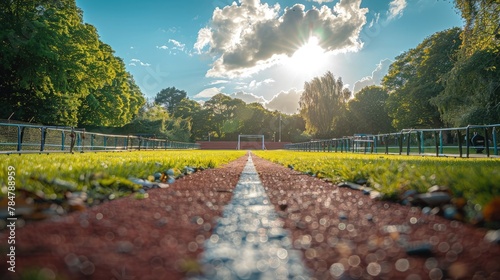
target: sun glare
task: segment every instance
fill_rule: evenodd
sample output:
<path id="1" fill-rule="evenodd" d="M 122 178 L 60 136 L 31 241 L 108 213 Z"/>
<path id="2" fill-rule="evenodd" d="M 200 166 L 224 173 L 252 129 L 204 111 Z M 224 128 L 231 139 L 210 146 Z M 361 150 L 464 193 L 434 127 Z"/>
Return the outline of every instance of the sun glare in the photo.
<path id="1" fill-rule="evenodd" d="M 296 72 L 305 74 L 309 73 L 314 72 L 320 67 L 325 64 L 325 51 L 319 46 L 319 42 L 318 38 L 313 36 L 309 38 L 308 42 L 298 49 L 289 59 L 287 64 L 291 70 Z"/>

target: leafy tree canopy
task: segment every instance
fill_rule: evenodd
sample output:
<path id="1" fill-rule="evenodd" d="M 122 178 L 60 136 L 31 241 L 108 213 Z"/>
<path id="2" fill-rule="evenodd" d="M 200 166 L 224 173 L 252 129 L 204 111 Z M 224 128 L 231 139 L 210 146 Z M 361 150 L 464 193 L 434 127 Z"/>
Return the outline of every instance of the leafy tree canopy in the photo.
<path id="1" fill-rule="evenodd" d="M 348 109 L 351 114 L 351 126 L 357 130 L 352 133 L 365 133 L 374 134 L 391 132 L 392 129 L 391 124 L 392 119 L 389 117 L 386 104 L 389 95 L 385 89 L 379 86 L 370 86 L 364 88 L 356 94 L 354 98 L 349 101 L 348 105 Z"/>
<path id="2" fill-rule="evenodd" d="M 348 100 L 351 95 L 350 91 L 344 87 L 343 83 L 341 78 L 336 79 L 332 73 L 329 71 L 320 77 L 316 77 L 312 80 L 304 84 L 304 91 L 300 99 L 300 113 L 305 121 L 307 131 L 319 137 L 329 137 L 334 129 L 334 123 L 342 113 Z"/>
<path id="3" fill-rule="evenodd" d="M 183 90 L 180 90 L 174 87 L 169 87 L 165 89 L 163 89 L 159 92 L 157 94 L 154 99 L 155 103 L 159 104 L 165 107 L 169 113 L 174 114 L 175 114 L 180 102 L 187 97 L 187 92 Z"/>
<path id="4" fill-rule="evenodd" d="M 114 51 L 100 40 L 96 29 L 91 25 L 83 23 L 82 12 L 76 5 L 74 0 L 28 0 L 24 1 L 0 1 L 0 54 L 0 90 L 5 97 L 0 104 L 0 118 L 5 118 L 14 113 L 14 118 L 25 121 L 30 120 L 46 124 L 67 125 L 123 125 L 130 122 L 144 102 L 142 94 L 130 75 L 125 69 L 123 61 L 114 55 Z"/>
<path id="5" fill-rule="evenodd" d="M 443 126 L 438 108 L 430 102 L 430 99 L 439 95 L 443 90 L 442 79 L 452 68 L 454 64 L 454 58 L 460 46 L 460 28 L 454 28 L 436 33 L 426 39 L 415 48 L 405 52 L 398 56 L 395 61 L 389 68 L 389 72 L 383 79 L 382 84 L 389 93 L 387 101 L 387 107 L 389 115 L 393 118 L 393 126 L 399 130 L 405 128 L 433 128 Z"/>
<path id="6" fill-rule="evenodd" d="M 470 124 L 488 124 L 500 122 L 500 2 L 496 0 L 456 0 L 456 5 L 465 21 L 465 25 L 461 34 L 462 44 L 458 53 L 457 60 L 453 67 L 443 78 L 444 91 L 438 96 L 432 99 L 432 103 L 439 108 L 442 120 L 449 126 L 464 126 Z"/>

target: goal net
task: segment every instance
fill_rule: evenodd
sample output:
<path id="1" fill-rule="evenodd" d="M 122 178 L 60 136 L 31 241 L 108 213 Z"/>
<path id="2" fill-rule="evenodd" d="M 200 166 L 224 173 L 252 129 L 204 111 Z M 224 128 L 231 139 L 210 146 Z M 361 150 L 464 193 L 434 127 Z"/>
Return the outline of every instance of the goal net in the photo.
<path id="1" fill-rule="evenodd" d="M 264 140 L 264 135 L 238 135 L 238 150 L 240 150 L 245 149 L 243 150 L 259 149 L 263 150 L 265 149 Z"/>

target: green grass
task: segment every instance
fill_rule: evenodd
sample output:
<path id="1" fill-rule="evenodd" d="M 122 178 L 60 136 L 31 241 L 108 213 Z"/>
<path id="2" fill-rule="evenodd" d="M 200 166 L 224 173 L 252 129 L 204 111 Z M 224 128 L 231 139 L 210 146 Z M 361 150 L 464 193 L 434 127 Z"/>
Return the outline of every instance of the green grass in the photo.
<path id="1" fill-rule="evenodd" d="M 230 151 L 170 150 L 167 151 L 102 152 L 97 153 L 49 154 L 0 155 L 0 183 L 1 189 L 0 196 L 6 196 L 9 182 L 8 172 L 9 166 L 15 168 L 15 187 L 17 191 L 21 189 L 36 193 L 43 194 L 44 198 L 55 199 L 62 198 L 67 191 L 76 192 L 87 192 L 90 199 L 99 200 L 124 196 L 141 188 L 127 179 L 129 178 L 151 179 L 153 173 L 162 173 L 169 169 L 175 170 L 175 175 L 179 175 L 186 166 L 198 168 L 214 168 L 234 160 L 244 155 L 245 151 Z"/>
<path id="2" fill-rule="evenodd" d="M 129 181 L 131 177 L 151 180 L 152 174 L 173 169 L 178 176 L 185 166 L 208 168 L 214 168 L 243 156 L 246 151 L 234 151 L 170 150 L 162 151 L 110 152 L 63 154 L 42 154 L 0 155 L 0 196 L 6 196 L 8 188 L 8 166 L 15 167 L 16 190 L 24 189 L 31 192 L 43 194 L 48 199 L 62 198 L 66 192 L 87 192 L 90 202 L 120 197 L 136 191 L 141 187 Z M 273 151 L 253 151 L 256 155 L 280 164 L 284 166 L 293 165 L 294 169 L 324 178 L 328 178 L 334 182 L 367 180 L 371 186 L 380 192 L 388 199 L 394 199 L 407 190 L 416 190 L 420 192 L 426 192 L 428 188 L 434 185 L 446 186 L 456 195 L 462 195 L 474 204 L 485 205 L 495 196 L 500 196 L 500 158 L 456 158 L 340 153 Z"/>
<path id="3" fill-rule="evenodd" d="M 436 148 L 433 146 L 425 146 L 421 151 L 414 145 L 412 145 L 409 150 L 410 154 L 419 154 L 419 152 L 426 154 L 436 154 Z M 460 155 L 460 149 L 456 146 L 443 146 L 442 149 L 438 147 L 438 154 L 456 155 Z M 389 146 L 387 151 L 391 154 L 399 154 L 400 150 L 398 146 Z M 385 146 L 377 146 L 373 151 L 373 153 L 380 154 L 385 154 L 386 149 Z M 370 153 L 370 147 L 358 147 L 357 150 L 358 153 Z M 401 152 L 402 155 L 406 155 L 408 151 L 407 146 L 403 144 L 403 148 Z M 476 150 L 472 145 L 469 149 L 469 154 L 476 154 Z M 495 151 L 493 147 L 489 147 L 489 151 L 491 155 L 495 155 Z M 465 158 L 466 148 L 465 144 L 462 148 L 462 153 Z M 487 152 L 485 148 L 482 154 L 486 155 Z M 341 152 L 340 146 L 336 151 Z M 324 151 L 326 152 L 329 149 L 326 147 Z M 332 153 L 335 148 L 331 148 Z"/>
<path id="4" fill-rule="evenodd" d="M 285 166 L 293 165 L 294 169 L 321 177 L 328 178 L 334 182 L 367 180 L 371 186 L 383 194 L 386 199 L 396 199 L 399 195 L 408 190 L 415 190 L 422 193 L 427 191 L 432 185 L 447 186 L 456 195 L 462 195 L 473 203 L 484 206 L 494 197 L 500 195 L 500 159 L 484 158 L 477 158 L 473 159 L 459 158 L 385 155 L 342 153 L 271 151 L 255 151 L 254 153 L 259 156 Z"/>

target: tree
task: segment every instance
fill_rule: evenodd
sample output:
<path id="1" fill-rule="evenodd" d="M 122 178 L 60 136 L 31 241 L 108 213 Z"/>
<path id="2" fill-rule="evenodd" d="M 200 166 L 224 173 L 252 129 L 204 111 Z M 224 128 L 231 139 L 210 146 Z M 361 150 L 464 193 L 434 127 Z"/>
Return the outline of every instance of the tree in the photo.
<path id="1" fill-rule="evenodd" d="M 388 92 L 379 86 L 370 86 L 364 88 L 356 94 L 354 98 L 348 102 L 348 110 L 351 114 L 350 122 L 355 129 L 354 133 L 365 133 L 374 134 L 391 132 L 392 128 L 391 123 L 392 119 L 389 117 L 386 106 L 386 101 L 388 97 Z"/>
<path id="2" fill-rule="evenodd" d="M 91 25 L 83 23 L 82 12 L 77 8 L 74 0 L 49 1 L 45 0 L 28 0 L 24 1 L 1 1 L 0 6 L 0 54 L 0 91 L 4 97 L 0 103 L 0 117 L 6 117 L 14 113 L 14 118 L 21 120 L 32 120 L 47 124 L 75 126 L 80 123 L 99 125 L 112 124 L 121 126 L 132 118 L 144 101 L 142 95 L 125 69 L 114 55 L 110 47 L 101 42 L 95 28 Z M 110 117 L 101 119 L 80 110 L 94 111 L 101 101 L 105 106 L 100 110 L 106 110 L 105 114 L 97 110 L 98 115 Z M 89 116 L 86 120 L 79 121 L 81 116 Z"/>
<path id="3" fill-rule="evenodd" d="M 454 126 L 464 126 L 470 124 L 484 124 L 500 122 L 500 2 L 491 0 L 456 0 L 456 5 L 465 21 L 465 25 L 461 34 L 462 42 L 457 56 L 457 60 L 452 69 L 443 78 L 444 91 L 438 96 L 432 99 L 432 103 L 439 108 L 443 120 L 446 124 Z"/>
<path id="4" fill-rule="evenodd" d="M 436 33 L 426 39 L 415 48 L 403 53 L 397 57 L 395 62 L 389 67 L 389 72 L 383 79 L 382 84 L 389 93 L 387 101 L 388 114 L 393 118 L 393 125 L 396 129 L 411 128 L 435 128 L 443 126 L 438 108 L 429 100 L 438 95 L 443 91 L 442 78 L 450 71 L 453 66 L 454 61 L 453 59 L 460 45 L 460 29 L 455 28 Z"/>
<path id="5" fill-rule="evenodd" d="M 169 113 L 175 115 L 175 112 L 177 107 L 182 100 L 186 98 L 187 94 L 184 90 L 180 90 L 174 87 L 169 87 L 165 89 L 163 89 L 156 94 L 155 100 L 154 98 L 155 103 L 159 104 L 165 107 Z"/>
<path id="6" fill-rule="evenodd" d="M 465 25 L 461 36 L 463 40 L 461 48 L 462 54 L 467 57 L 472 56 L 477 51 L 489 50 L 497 53 L 500 46 L 500 2 L 497 0 L 455 0 L 455 5 L 460 12 L 462 17 L 465 21 Z"/>
<path id="7" fill-rule="evenodd" d="M 342 113 L 351 94 L 349 90 L 344 88 L 341 78 L 335 79 L 334 75 L 329 71 L 321 77 L 316 77 L 309 82 L 305 82 L 304 87 L 304 91 L 300 99 L 300 113 L 305 121 L 307 131 L 319 137 L 327 137 L 333 134 L 335 122 Z"/>
<path id="8" fill-rule="evenodd" d="M 249 134 L 264 135 L 265 139 L 271 139 L 273 135 L 278 129 L 278 124 L 277 122 L 278 118 L 273 118 L 274 114 L 268 110 L 264 108 L 262 104 L 254 102 L 254 103 L 247 104 L 237 112 L 235 117 L 240 121 L 242 125 L 240 129 L 242 134 Z"/>
<path id="9" fill-rule="evenodd" d="M 189 120 L 178 117 L 173 117 L 169 115 L 165 108 L 153 102 L 147 102 L 141 109 L 138 115 L 133 121 L 122 127 L 114 129 L 112 133 L 123 134 L 141 135 L 149 137 L 153 137 L 186 142 L 191 140 L 191 132 L 192 128 Z"/>
<path id="10" fill-rule="evenodd" d="M 432 103 L 438 107 L 441 113 L 443 121 L 447 124 L 454 126 L 465 126 L 469 124 L 488 124 L 500 122 L 500 55 L 485 50 L 475 51 L 472 56 L 465 58 L 459 60 L 445 78 L 444 82 L 445 88 L 443 92 L 438 96 L 432 99 Z"/>
<path id="11" fill-rule="evenodd" d="M 144 99 L 140 90 L 129 73 L 125 69 L 125 65 L 122 60 L 112 56 L 112 52 L 108 52 L 107 63 L 112 80 L 99 89 L 91 89 L 88 95 L 83 99 L 81 107 L 79 111 L 79 125 L 121 126 L 132 121 L 133 117 L 137 115 L 139 108 L 144 104 Z"/>
<path id="12" fill-rule="evenodd" d="M 194 114 L 202 109 L 202 106 L 197 102 L 188 98 L 183 98 L 179 103 L 175 112 L 174 116 L 176 117 L 180 117 L 185 119 L 192 118 Z"/>
<path id="13" fill-rule="evenodd" d="M 243 108 L 245 104 L 242 100 L 238 99 L 234 99 L 224 94 L 220 93 L 212 97 L 212 98 L 205 102 L 204 109 L 208 111 L 208 119 L 202 121 L 208 121 L 212 130 L 219 139 L 222 139 L 230 134 L 237 135 L 240 129 L 240 122 L 234 118 L 239 109 Z"/>
<path id="14" fill-rule="evenodd" d="M 282 120 L 281 131 L 282 129 L 281 138 L 282 142 L 302 142 L 307 141 L 310 139 L 304 135 L 305 127 L 305 123 L 303 118 L 299 114 L 289 115 L 280 113 Z"/>

